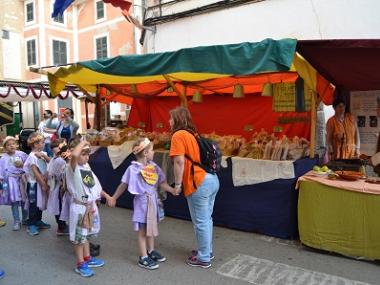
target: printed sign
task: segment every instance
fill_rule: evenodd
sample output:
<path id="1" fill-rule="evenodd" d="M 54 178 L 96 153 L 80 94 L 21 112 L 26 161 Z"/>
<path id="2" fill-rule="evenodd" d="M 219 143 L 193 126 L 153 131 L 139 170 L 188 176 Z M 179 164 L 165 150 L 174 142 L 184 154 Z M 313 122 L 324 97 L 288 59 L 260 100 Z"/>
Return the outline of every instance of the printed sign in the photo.
<path id="1" fill-rule="evenodd" d="M 372 155 L 376 152 L 378 137 L 380 130 L 380 112 L 377 112 L 380 106 L 380 90 L 375 90 L 373 91 L 359 91 L 351 92 L 350 97 L 351 106 L 350 110 L 356 121 L 360 136 L 361 147 L 360 151 L 365 154 Z"/>

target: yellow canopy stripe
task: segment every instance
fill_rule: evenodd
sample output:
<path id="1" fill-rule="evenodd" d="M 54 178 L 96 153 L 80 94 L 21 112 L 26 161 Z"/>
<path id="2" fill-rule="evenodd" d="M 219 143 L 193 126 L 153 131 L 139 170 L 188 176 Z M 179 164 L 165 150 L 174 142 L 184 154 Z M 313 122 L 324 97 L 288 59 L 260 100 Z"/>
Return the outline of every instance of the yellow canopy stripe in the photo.
<path id="1" fill-rule="evenodd" d="M 55 73 L 48 73 L 49 84 L 51 92 L 56 97 L 64 88 L 65 84 L 75 84 L 89 92 L 96 92 L 96 85 L 101 84 L 136 84 L 157 81 L 161 81 L 165 80 L 164 75 L 140 76 L 129 76 L 113 75 L 101 73 L 91 70 L 76 64 L 74 64 L 68 68 L 62 67 L 58 69 Z M 183 72 L 178 72 L 167 75 L 173 80 L 194 82 L 231 76 L 227 74 L 199 73 Z"/>

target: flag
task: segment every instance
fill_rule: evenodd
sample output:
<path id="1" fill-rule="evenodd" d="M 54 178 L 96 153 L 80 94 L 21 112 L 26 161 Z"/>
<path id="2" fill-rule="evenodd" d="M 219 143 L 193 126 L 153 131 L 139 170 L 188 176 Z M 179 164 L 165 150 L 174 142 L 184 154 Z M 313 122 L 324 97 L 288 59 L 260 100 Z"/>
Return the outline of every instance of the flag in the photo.
<path id="1" fill-rule="evenodd" d="M 54 5 L 53 13 L 52 14 L 52 18 L 54 18 L 58 16 L 59 15 L 63 15 L 64 11 L 71 5 L 74 0 L 55 0 Z"/>
<path id="2" fill-rule="evenodd" d="M 123 11 L 125 11 L 127 12 L 132 4 L 130 1 L 118 0 L 103 0 L 104 3 L 107 3 L 119 8 Z"/>

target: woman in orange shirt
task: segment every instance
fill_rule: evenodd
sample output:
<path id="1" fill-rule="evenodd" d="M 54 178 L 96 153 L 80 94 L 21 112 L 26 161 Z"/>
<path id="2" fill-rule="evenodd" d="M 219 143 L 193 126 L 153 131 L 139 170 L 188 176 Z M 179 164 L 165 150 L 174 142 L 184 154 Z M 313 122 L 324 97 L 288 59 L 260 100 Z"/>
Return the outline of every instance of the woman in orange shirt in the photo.
<path id="1" fill-rule="evenodd" d="M 346 108 L 346 105 L 344 101 L 340 99 L 336 99 L 333 103 L 333 106 L 335 111 L 335 115 L 328 120 L 326 125 L 327 137 L 327 144 L 328 148 L 329 160 L 344 159 L 351 159 L 360 156 L 360 141 L 358 129 L 356 123 L 351 114 L 345 112 Z"/>
<path id="2" fill-rule="evenodd" d="M 212 174 L 208 173 L 200 167 L 191 162 L 200 163 L 200 150 L 195 136 L 197 132 L 196 128 L 192 120 L 190 112 L 185 107 L 178 107 L 170 111 L 170 119 L 169 121 L 173 135 L 171 140 L 170 155 L 173 159 L 174 169 L 175 187 L 178 193 L 182 191 L 187 200 L 189 209 L 195 232 L 197 243 L 197 250 L 193 250 L 187 261 L 187 265 L 205 268 L 210 268 L 213 257 L 212 242 L 213 223 L 212 216 L 215 198 L 219 188 L 219 180 L 216 174 Z"/>

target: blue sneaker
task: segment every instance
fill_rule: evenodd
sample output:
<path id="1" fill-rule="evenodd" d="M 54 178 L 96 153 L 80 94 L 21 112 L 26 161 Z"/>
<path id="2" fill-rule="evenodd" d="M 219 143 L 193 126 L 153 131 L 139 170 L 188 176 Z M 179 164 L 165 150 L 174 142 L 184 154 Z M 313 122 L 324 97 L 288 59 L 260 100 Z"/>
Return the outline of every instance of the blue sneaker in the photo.
<path id="1" fill-rule="evenodd" d="M 83 277 L 90 277 L 94 275 L 94 274 L 93 270 L 89 268 L 88 264 L 86 262 L 82 262 L 81 264 L 74 269 L 76 273 L 80 274 Z"/>
<path id="2" fill-rule="evenodd" d="M 147 252 L 147 253 L 150 258 L 156 262 L 162 262 L 166 261 L 166 257 L 161 254 L 157 251 L 153 250 L 151 253 Z"/>
<path id="3" fill-rule="evenodd" d="M 27 227 L 27 233 L 28 231 L 29 235 L 34 236 L 39 234 L 39 230 L 38 230 L 37 226 L 33 225 L 31 225 Z"/>
<path id="4" fill-rule="evenodd" d="M 146 269 L 153 270 L 159 268 L 159 264 L 148 256 L 144 258 L 141 258 L 140 256 L 138 263 L 139 266 Z"/>
<path id="5" fill-rule="evenodd" d="M 50 229 L 51 225 L 43 222 L 44 221 L 38 221 L 36 224 L 36 226 L 40 229 Z"/>
<path id="6" fill-rule="evenodd" d="M 100 267 L 104 266 L 105 262 L 104 260 L 95 258 L 96 257 L 92 257 L 86 262 L 88 265 L 88 267 Z"/>
<path id="7" fill-rule="evenodd" d="M 3 278 L 5 274 L 4 270 L 0 269 L 0 279 L 2 279 Z"/>

